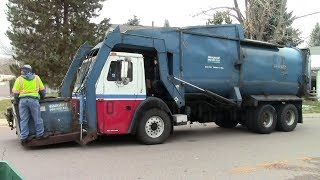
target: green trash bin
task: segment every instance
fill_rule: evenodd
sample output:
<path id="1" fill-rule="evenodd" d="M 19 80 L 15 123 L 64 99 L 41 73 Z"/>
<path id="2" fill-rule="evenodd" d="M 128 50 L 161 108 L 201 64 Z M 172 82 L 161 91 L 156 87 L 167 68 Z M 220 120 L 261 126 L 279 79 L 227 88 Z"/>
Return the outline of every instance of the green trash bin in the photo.
<path id="1" fill-rule="evenodd" d="M 21 180 L 23 179 L 16 170 L 15 170 L 11 167 L 10 166 L 6 161 L 0 161 L 0 180 Z"/>

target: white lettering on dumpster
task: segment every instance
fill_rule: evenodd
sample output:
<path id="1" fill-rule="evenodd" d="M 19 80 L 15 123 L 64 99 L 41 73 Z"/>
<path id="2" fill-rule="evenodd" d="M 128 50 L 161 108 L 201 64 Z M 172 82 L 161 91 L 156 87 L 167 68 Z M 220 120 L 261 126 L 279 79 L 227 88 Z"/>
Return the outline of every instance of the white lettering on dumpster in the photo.
<path id="1" fill-rule="evenodd" d="M 69 108 L 67 104 L 65 103 L 61 103 L 57 104 L 50 104 L 49 107 L 49 111 L 52 112 L 56 112 L 54 111 L 60 112 L 69 111 Z"/>

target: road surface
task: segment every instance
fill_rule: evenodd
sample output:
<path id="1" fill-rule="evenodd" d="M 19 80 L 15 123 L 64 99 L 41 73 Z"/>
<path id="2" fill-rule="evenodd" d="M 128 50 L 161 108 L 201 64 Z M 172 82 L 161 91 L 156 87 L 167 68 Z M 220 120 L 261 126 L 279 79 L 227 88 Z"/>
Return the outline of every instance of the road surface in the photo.
<path id="1" fill-rule="evenodd" d="M 4 126 L 0 126 L 0 158 L 9 162 L 27 179 L 129 179 L 229 179 L 320 179 L 320 118 L 315 117 L 304 119 L 306 123 L 298 125 L 295 131 L 287 133 L 277 132 L 267 135 L 253 134 L 240 125 L 233 129 L 222 129 L 211 123 L 205 124 L 196 124 L 175 128 L 175 132 L 165 144 L 148 146 L 139 144 L 134 138 L 127 136 L 104 137 L 86 146 L 82 147 L 75 143 L 68 143 L 37 148 L 25 148 L 20 145 L 15 132 Z"/>

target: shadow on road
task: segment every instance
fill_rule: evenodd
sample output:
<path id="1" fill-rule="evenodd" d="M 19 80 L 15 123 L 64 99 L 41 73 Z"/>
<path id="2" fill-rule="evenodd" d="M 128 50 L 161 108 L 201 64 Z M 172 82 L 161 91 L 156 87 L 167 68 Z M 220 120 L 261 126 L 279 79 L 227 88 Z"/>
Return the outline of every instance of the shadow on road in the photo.
<path id="1" fill-rule="evenodd" d="M 189 142 L 195 142 L 200 141 L 204 139 L 210 138 L 212 140 L 223 138 L 230 138 L 239 136 L 241 134 L 245 134 L 249 136 L 253 135 L 259 135 L 250 132 L 244 127 L 239 125 L 235 128 L 229 129 L 221 128 L 211 124 L 200 124 L 193 126 L 195 125 L 180 127 L 175 127 L 174 132 L 165 143 L 172 144 L 170 143 Z M 135 136 L 131 135 L 113 135 L 109 136 L 101 136 L 96 140 L 82 147 L 89 148 L 106 147 L 135 146 L 141 146 L 140 142 L 136 140 Z M 56 144 L 38 147 L 25 147 L 26 149 L 39 150 L 47 149 L 72 148 L 78 147 L 81 148 L 81 146 L 75 142 Z"/>

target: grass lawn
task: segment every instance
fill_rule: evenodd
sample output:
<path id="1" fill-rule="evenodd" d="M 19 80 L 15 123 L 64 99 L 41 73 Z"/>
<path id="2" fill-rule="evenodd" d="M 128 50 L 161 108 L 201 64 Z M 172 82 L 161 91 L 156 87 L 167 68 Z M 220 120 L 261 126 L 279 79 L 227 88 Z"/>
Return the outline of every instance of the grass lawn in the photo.
<path id="1" fill-rule="evenodd" d="M 5 116 L 2 114 L 6 112 L 7 107 L 11 106 L 11 99 L 3 99 L 5 100 L 0 100 L 0 119 L 5 119 Z"/>
<path id="2" fill-rule="evenodd" d="M 316 101 L 309 101 L 305 100 L 304 102 L 303 100 L 303 105 L 302 110 L 303 108 L 303 113 L 320 113 L 320 102 Z"/>

